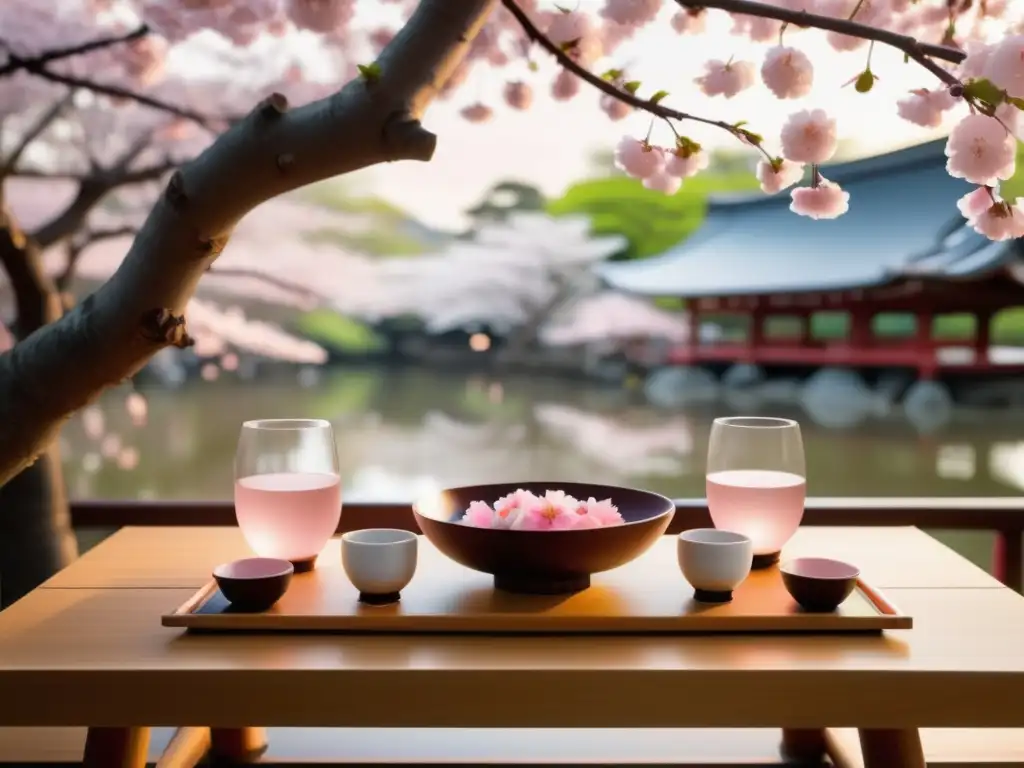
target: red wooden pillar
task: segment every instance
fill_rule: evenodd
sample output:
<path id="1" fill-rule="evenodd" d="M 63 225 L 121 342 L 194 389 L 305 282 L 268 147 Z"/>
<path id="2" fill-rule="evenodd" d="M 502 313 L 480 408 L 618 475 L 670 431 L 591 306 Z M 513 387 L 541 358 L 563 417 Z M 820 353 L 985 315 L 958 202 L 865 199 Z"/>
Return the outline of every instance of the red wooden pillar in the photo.
<path id="1" fill-rule="evenodd" d="M 930 309 L 921 309 L 916 314 L 916 332 L 914 340 L 915 353 L 918 360 L 918 375 L 920 380 L 929 380 L 935 378 L 938 366 L 935 347 L 933 342 L 932 329 L 934 317 Z"/>
<path id="2" fill-rule="evenodd" d="M 992 312 L 984 311 L 976 313 L 975 318 L 976 324 L 974 342 L 975 366 L 987 366 L 989 362 L 991 323 L 993 316 Z"/>
<path id="3" fill-rule="evenodd" d="M 684 311 L 689 327 L 689 331 L 685 347 L 686 352 L 685 356 L 687 364 L 692 364 L 696 363 L 698 355 L 698 349 L 700 345 L 700 329 L 701 321 L 698 303 L 697 299 L 691 299 L 684 302 Z"/>
<path id="4" fill-rule="evenodd" d="M 849 344 L 856 350 L 866 350 L 873 346 L 873 333 L 871 325 L 874 314 L 867 308 L 862 305 L 856 305 L 850 312 L 850 323 Z"/>
<path id="5" fill-rule="evenodd" d="M 1009 530 L 1007 531 L 996 531 L 993 553 L 993 575 L 1003 584 L 1019 592 L 1024 592 L 1024 540 L 1019 530 Z"/>
<path id="6" fill-rule="evenodd" d="M 802 312 L 797 317 L 800 323 L 798 342 L 801 347 L 805 349 L 811 347 L 812 337 L 812 325 L 810 312 Z"/>
<path id="7" fill-rule="evenodd" d="M 747 342 L 747 362 L 754 365 L 758 359 L 758 351 L 763 348 L 765 339 L 764 330 L 765 312 L 759 308 L 754 308 L 750 315 L 750 327 Z"/>

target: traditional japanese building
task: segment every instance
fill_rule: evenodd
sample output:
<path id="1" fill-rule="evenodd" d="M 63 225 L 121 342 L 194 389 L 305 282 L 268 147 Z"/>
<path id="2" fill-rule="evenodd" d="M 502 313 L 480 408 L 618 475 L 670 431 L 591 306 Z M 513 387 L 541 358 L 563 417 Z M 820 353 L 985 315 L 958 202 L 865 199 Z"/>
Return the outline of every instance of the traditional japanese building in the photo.
<path id="1" fill-rule="evenodd" d="M 823 174 L 851 192 L 849 213 L 835 220 L 816 221 L 791 213 L 788 193 L 713 199 L 701 230 L 663 255 L 643 260 L 605 263 L 600 269 L 602 279 L 613 288 L 637 295 L 683 299 L 693 330 L 708 316 L 741 316 L 746 333 L 703 344 L 699 332 L 674 350 L 671 362 L 682 365 L 737 363 L 793 367 L 911 368 L 924 380 L 948 372 L 1024 371 L 1024 354 L 1018 364 L 999 359 L 989 348 L 990 319 L 1002 309 L 1024 305 L 1024 242 L 993 242 L 971 230 L 956 207 L 957 200 L 973 188 L 945 171 L 944 141 L 935 141 L 880 156 L 823 168 Z M 967 314 L 976 317 L 973 339 L 940 342 L 933 334 L 934 318 L 949 314 Z M 899 339 L 875 333 L 875 319 L 884 312 L 910 315 L 913 329 Z M 841 312 L 846 332 L 833 339 L 817 339 L 810 331 L 812 315 Z M 765 332 L 767 323 L 785 315 L 796 332 L 782 339 Z"/>

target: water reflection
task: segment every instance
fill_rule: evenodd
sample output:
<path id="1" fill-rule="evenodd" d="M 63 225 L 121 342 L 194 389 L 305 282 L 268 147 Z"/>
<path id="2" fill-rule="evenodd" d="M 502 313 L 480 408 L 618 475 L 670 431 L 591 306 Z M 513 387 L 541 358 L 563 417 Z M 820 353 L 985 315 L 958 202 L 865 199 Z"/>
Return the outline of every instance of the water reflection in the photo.
<path id="1" fill-rule="evenodd" d="M 334 426 L 346 500 L 409 500 L 449 485 L 545 478 L 636 485 L 673 496 L 702 496 L 709 424 L 727 406 L 693 405 L 659 409 L 649 404 L 640 392 L 542 378 L 466 376 L 424 370 L 325 370 L 321 379 L 300 387 L 293 372 L 242 382 L 226 375 L 211 383 L 188 384 L 175 390 L 147 390 L 145 415 L 126 389 L 110 391 L 96 408 L 83 411 L 64 431 L 68 483 L 73 496 L 101 498 L 231 499 L 233 460 L 241 422 L 255 418 L 327 418 Z M 807 455 L 810 494 L 821 496 L 998 496 L 1024 489 L 1024 418 L 1020 414 L 958 412 L 947 425 L 925 436 L 898 416 L 877 417 L 845 429 L 829 429 L 803 412 L 768 411 L 801 420 Z"/>

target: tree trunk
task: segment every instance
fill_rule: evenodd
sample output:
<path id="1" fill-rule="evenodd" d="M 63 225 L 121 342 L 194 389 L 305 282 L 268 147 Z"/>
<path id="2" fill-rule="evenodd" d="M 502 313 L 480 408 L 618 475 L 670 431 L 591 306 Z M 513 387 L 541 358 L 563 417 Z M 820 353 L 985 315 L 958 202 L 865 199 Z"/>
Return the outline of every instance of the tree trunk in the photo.
<path id="1" fill-rule="evenodd" d="M 201 155 L 175 172 L 117 271 L 108 282 L 59 321 L 43 327 L 0 356 L 0 483 L 9 480 L 36 460 L 55 439 L 64 421 L 107 388 L 133 375 L 164 347 L 191 345 L 183 312 L 199 280 L 221 253 L 238 221 L 259 204 L 290 190 L 376 164 L 404 159 L 426 161 L 432 159 L 438 138 L 423 127 L 419 119 L 461 61 L 497 4 L 497 0 L 422 0 L 408 21 L 378 58 L 373 68 L 332 96 L 289 112 L 285 97 L 275 93 L 220 137 Z"/>
<path id="2" fill-rule="evenodd" d="M 0 611 L 16 601 L 53 575 L 77 556 L 77 546 L 70 522 L 70 516 L 63 476 L 59 444 L 55 438 L 45 449 L 39 460 L 0 487 Z M 43 326 L 60 318 L 62 314 L 62 302 L 54 284 L 44 271 L 40 251 L 34 242 L 23 234 L 5 208 L 0 208 L 0 262 L 7 273 L 15 296 L 17 314 L 13 330 L 19 340 Z"/>
<path id="3" fill-rule="evenodd" d="M 38 586 L 77 557 L 77 544 L 71 527 L 69 509 L 63 479 L 59 445 L 54 442 L 39 460 L 0 488 L 0 611 Z"/>

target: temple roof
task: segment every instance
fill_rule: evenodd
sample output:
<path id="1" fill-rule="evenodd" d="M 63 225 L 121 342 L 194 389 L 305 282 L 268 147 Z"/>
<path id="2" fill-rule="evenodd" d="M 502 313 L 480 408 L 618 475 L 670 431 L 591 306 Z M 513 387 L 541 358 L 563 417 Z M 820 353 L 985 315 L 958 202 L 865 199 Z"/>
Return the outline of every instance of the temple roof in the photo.
<path id="1" fill-rule="evenodd" d="M 791 213 L 788 191 L 770 197 L 759 193 L 711 199 L 706 220 L 696 234 L 659 256 L 633 261 L 602 263 L 600 277 L 613 288 L 647 296 L 718 297 L 844 290 L 882 285 L 904 278 L 975 279 L 1003 265 L 1021 251 L 1018 242 L 994 243 L 970 229 L 956 207 L 957 200 L 974 187 L 950 176 L 945 169 L 944 139 L 878 156 L 822 168 L 822 174 L 851 193 L 849 212 L 837 219 L 817 221 Z"/>

